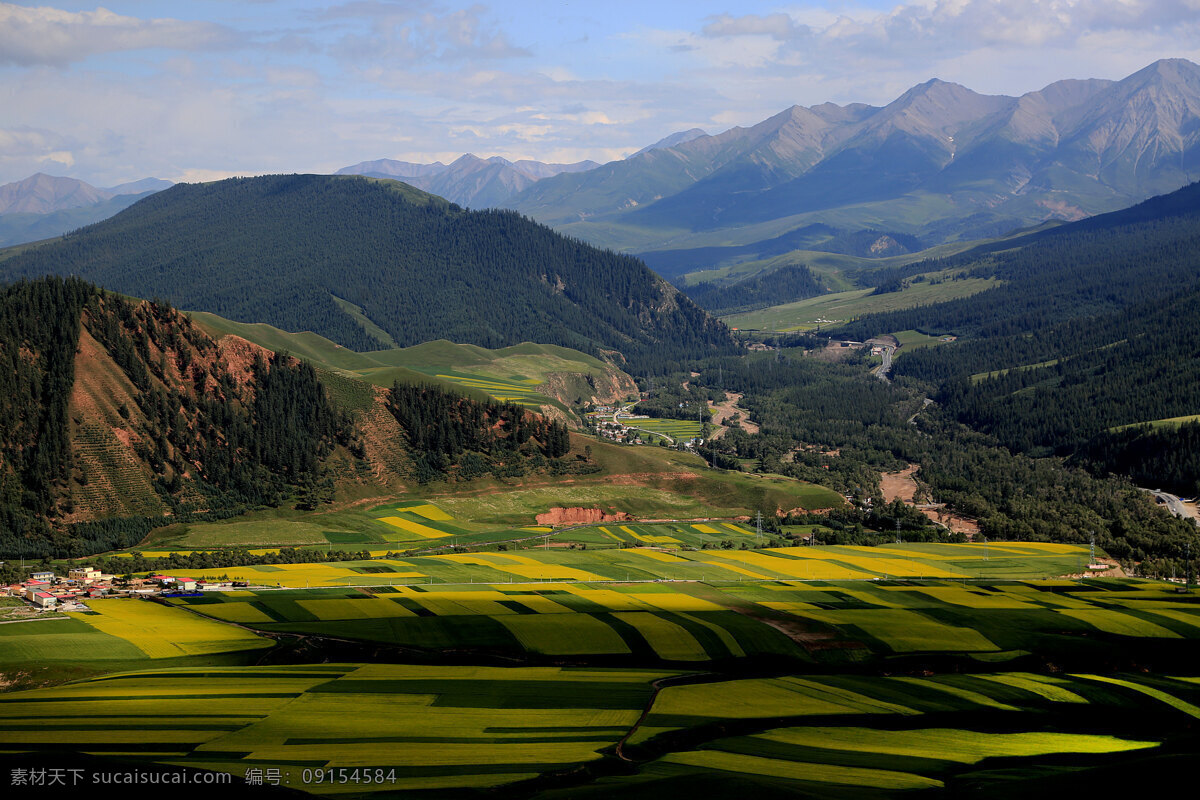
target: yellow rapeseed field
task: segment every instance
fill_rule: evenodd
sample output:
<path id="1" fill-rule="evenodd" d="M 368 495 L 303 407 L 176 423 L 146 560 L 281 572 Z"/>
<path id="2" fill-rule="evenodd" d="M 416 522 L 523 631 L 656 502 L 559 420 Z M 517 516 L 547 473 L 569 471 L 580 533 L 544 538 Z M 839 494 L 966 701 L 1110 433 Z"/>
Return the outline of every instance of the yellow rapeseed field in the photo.
<path id="1" fill-rule="evenodd" d="M 444 538 L 452 535 L 452 534 L 409 520 L 400 517 L 392 516 L 379 518 L 380 521 L 407 532 L 411 533 L 423 538 Z"/>
<path id="2" fill-rule="evenodd" d="M 242 629 L 210 620 L 183 610 L 144 600 L 123 599 L 89 600 L 89 606 L 96 614 L 74 613 L 70 615 L 105 633 L 127 640 L 151 658 L 168 658 L 189 655 L 199 655 L 271 647 L 271 642 Z"/>

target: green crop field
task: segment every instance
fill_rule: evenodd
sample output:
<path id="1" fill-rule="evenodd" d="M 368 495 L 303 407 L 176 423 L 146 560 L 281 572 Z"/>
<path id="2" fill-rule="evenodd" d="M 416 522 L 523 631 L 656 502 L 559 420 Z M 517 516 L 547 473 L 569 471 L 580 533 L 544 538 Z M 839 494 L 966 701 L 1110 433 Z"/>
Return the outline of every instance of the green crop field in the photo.
<path id="1" fill-rule="evenodd" d="M 198 656 L 268 648 L 272 642 L 242 629 L 218 624 L 199 616 L 153 602 L 136 599 L 89 600 L 90 612 L 62 614 L 0 625 L 0 662 L 76 661 L 84 654 L 88 660 L 120 661 Z"/>
<path id="2" fill-rule="evenodd" d="M 248 769 L 287 767 L 288 785 L 318 792 L 345 792 L 348 787 L 336 780 L 315 781 L 312 771 L 342 768 L 381 773 L 379 780 L 353 787 L 363 791 L 500 786 L 593 761 L 631 729 L 653 694 L 650 683 L 671 673 L 618 670 L 562 670 L 555 668 L 426 667 L 348 664 L 297 666 L 162 670 L 128 673 L 0 697 L 0 752 L 11 754 L 50 752 L 69 740 L 83 753 L 228 772 L 240 783 Z M 51 728 L 35 722 L 56 719 Z"/>
<path id="3" fill-rule="evenodd" d="M 1188 763 L 1200 712 L 1200 680 L 1187 673 L 1200 645 L 1200 604 L 1162 584 L 1140 580 L 869 579 L 666 579 L 674 573 L 711 571 L 724 562 L 751 571 L 785 569 L 769 560 L 847 570 L 979 566 L 982 547 L 962 545 L 668 551 L 648 548 L 462 553 L 336 565 L 365 582 L 442 569 L 447 582 L 318 589 L 240 590 L 174 598 L 175 609 L 143 601 L 107 601 L 96 615 L 0 626 L 4 653 L 42 636 L 25 658 L 63 657 L 119 672 L 55 686 L 0 694 L 0 760 L 17 767 L 27 758 L 72 750 L 97 758 L 225 771 L 240 780 L 248 769 L 278 769 L 306 792 L 449 792 L 504 786 L 511 797 L 571 798 L 699 796 L 734 797 L 767 785 L 784 795 L 879 797 L 928 789 L 959 796 L 1005 775 L 1038 789 L 1062 769 L 1079 780 L 1110 768 L 1139 775 Z M 303 636 L 304 648 L 284 652 L 310 662 L 259 667 L 193 661 L 268 641 L 231 622 L 278 637 Z M 993 542 L 988 558 L 1038 571 L 1075 559 L 1073 547 Z M 297 784 L 303 770 L 369 770 L 371 785 Z M 424 665 L 348 663 L 329 657 L 357 639 L 384 660 L 405 657 Z M 1093 669 L 1083 665 L 1116 663 L 1133 652 L 1183 670 L 1152 673 Z M 444 525 L 447 512 L 433 503 L 386 508 Z M 335 566 L 315 564 L 263 568 L 263 575 L 319 574 Z M 685 537 L 670 525 L 637 526 L 638 536 Z M 638 578 L 576 581 L 573 576 L 627 571 Z M 147 670 L 151 662 L 185 666 Z"/>
<path id="4" fill-rule="evenodd" d="M 536 550 L 442 555 L 343 563 L 231 568 L 223 574 L 259 585 L 345 588 L 241 591 L 171 601 L 216 619 L 244 624 L 265 632 L 331 635 L 433 652 L 451 646 L 515 657 L 586 655 L 617 658 L 617 663 L 716 661 L 771 654 L 798 662 L 891 659 L 937 654 L 998 662 L 1018 660 L 1031 652 L 1065 655 L 1085 641 L 1092 650 L 1118 651 L 1130 642 L 1194 642 L 1200 638 L 1200 607 L 1149 582 L 969 580 L 982 562 L 982 549 L 971 545 L 922 545 L 881 548 L 789 548 L 778 550 L 666 550 L 637 547 L 603 550 Z M 1026 571 L 1046 570 L 1075 559 L 1058 548 L 1021 544 Z M 906 570 L 919 576 L 936 570 L 963 580 L 895 579 Z M 966 558 L 962 550 L 974 550 L 977 563 Z M 1018 559 L 1001 559 L 1006 572 Z"/>
<path id="5" fill-rule="evenodd" d="M 702 438 L 704 432 L 702 424 L 697 421 L 649 418 L 651 419 L 624 419 L 620 421 L 631 429 L 657 434 L 666 435 L 676 441 L 688 441 L 695 438 Z"/>
<path id="6" fill-rule="evenodd" d="M 590 548 L 598 547 L 602 548 L 655 547 L 640 554 L 646 557 L 657 558 L 665 563 L 682 563 L 679 554 L 663 554 L 658 549 L 673 550 L 688 548 L 718 547 L 727 542 L 736 547 L 743 543 L 755 544 L 757 540 L 754 526 L 741 523 L 718 520 L 711 520 L 704 522 L 642 523 L 613 523 L 571 529 L 554 534 L 554 542 L 586 544 Z M 771 538 L 764 534 L 764 542 Z"/>
<path id="7" fill-rule="evenodd" d="M 748 791 L 770 779 L 775 792 L 820 797 L 890 797 L 907 790 L 944 789 L 953 797 L 999 770 L 1008 772 L 1002 786 L 1028 779 L 1036 792 L 1049 764 L 1078 775 L 1112 764 L 1140 764 L 1144 758 L 1186 760 L 1185 751 L 1164 747 L 1163 740 L 1180 736 L 1194 716 L 1195 684 L 1186 679 L 1078 676 L 1047 679 L 1018 673 L 998 673 L 985 676 L 921 677 L 909 678 L 822 676 L 738 680 L 667 687 L 660 691 L 646 719 L 628 741 L 642 765 L 634 775 L 601 779 L 580 793 L 548 792 L 543 797 L 670 796 L 705 786 L 725 797 Z M 1053 681 L 1053 693 L 1036 690 L 1040 681 Z M 736 726 L 743 734 L 723 737 L 719 731 Z M 722 727 L 706 735 L 713 721 L 722 721 Z"/>
<path id="8" fill-rule="evenodd" d="M 63 742 L 96 758 L 223 771 L 240 783 L 249 769 L 279 769 L 280 783 L 312 792 L 377 792 L 510 786 L 517 796 L 573 797 L 642 796 L 645 789 L 668 797 L 700 778 L 720 797 L 768 777 L 788 792 L 829 796 L 864 789 L 871 798 L 909 789 L 960 789 L 996 769 L 1023 770 L 1037 778 L 1040 765 L 1068 765 L 1078 773 L 1107 764 L 1138 765 L 1146 756 L 1188 752 L 1168 743 L 1184 738 L 1197 715 L 1197 681 L 1161 676 L 1079 674 L 1048 679 L 1021 673 L 906 678 L 821 675 L 734 679 L 658 670 L 539 667 L 426 666 L 330 663 L 256 667 L 175 668 L 129 672 L 0 696 L 0 756 L 8 761 L 61 750 Z M 312 778 L 317 770 L 358 770 L 354 786 Z M 620 742 L 626 770 L 579 771 L 579 766 L 613 759 Z M 577 779 L 564 788 L 524 781 L 548 774 L 571 774 Z M 1057 695 L 1028 689 L 1050 679 Z"/>
<path id="9" fill-rule="evenodd" d="M 679 579 L 716 583 L 755 580 L 767 581 L 1002 578 L 1007 577 L 1034 578 L 1074 572 L 1087 556 L 1086 547 L 1040 543 L 938 544 L 897 545 L 885 547 L 831 546 L 751 549 L 756 537 L 745 524 L 712 521 L 653 525 L 612 523 L 568 532 L 556 548 L 430 555 L 360 561 L 219 568 L 219 574 L 260 585 L 293 587 L 425 584 L 494 584 L 523 581 L 645 581 Z M 576 550 L 561 546 L 575 541 L 635 545 L 629 548 Z M 173 570 L 178 576 L 213 577 L 214 570 Z M 528 529 L 521 534 L 549 544 L 555 536 Z M 416 524 L 440 533 L 445 522 L 427 520 Z M 387 519 L 401 518 L 384 510 Z"/>

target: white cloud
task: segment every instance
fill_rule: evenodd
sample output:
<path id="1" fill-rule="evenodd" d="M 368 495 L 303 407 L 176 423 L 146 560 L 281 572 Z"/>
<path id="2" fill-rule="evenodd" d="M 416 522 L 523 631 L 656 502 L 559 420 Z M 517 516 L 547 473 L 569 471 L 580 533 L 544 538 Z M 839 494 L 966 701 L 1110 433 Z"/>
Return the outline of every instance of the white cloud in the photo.
<path id="1" fill-rule="evenodd" d="M 338 58 L 354 62 L 366 61 L 415 64 L 428 61 L 449 62 L 507 59 L 531 56 L 529 49 L 514 45 L 503 32 L 486 18 L 486 7 L 478 5 L 452 11 L 439 9 L 426 2 L 382 2 L 378 0 L 357 0 L 327 9 L 318 15 L 321 20 L 347 24 L 367 22 L 367 30 L 346 32 L 331 46 L 330 52 Z"/>
<path id="2" fill-rule="evenodd" d="M 54 151 L 38 157 L 38 160 L 43 163 L 59 165 L 68 168 L 73 167 L 75 163 L 74 155 L 68 151 Z"/>
<path id="3" fill-rule="evenodd" d="M 906 51 L 918 47 L 926 58 L 937 54 L 926 49 L 931 44 L 958 52 L 982 46 L 1004 44 L 1026 47 L 1077 41 L 1080 37 L 1096 32 L 1150 30 L 1177 34 L 1180 27 L 1196 30 L 1198 0 L 936 0 L 930 3 L 904 3 L 884 13 L 853 10 L 832 17 L 825 13 L 722 15 L 712 18 L 699 33 L 701 37 L 718 39 L 742 36 L 762 36 L 795 44 L 815 38 L 824 44 L 839 43 L 847 47 L 876 47 Z"/>
<path id="4" fill-rule="evenodd" d="M 780 13 L 712 16 L 694 29 L 642 30 L 632 33 L 645 47 L 672 54 L 679 74 L 692 83 L 705 82 L 729 101 L 725 108 L 712 110 L 724 120 L 736 118 L 747 124 L 794 103 L 847 102 L 887 103 L 912 85 L 936 76 L 987 93 L 1021 94 L 1065 77 L 1119 78 L 1162 57 L 1200 57 L 1199 0 L 912 0 L 883 11 L 848 4 L 835 10 L 799 7 Z"/>
<path id="5" fill-rule="evenodd" d="M 451 160 L 464 152 L 548 161 L 611 160 L 677 131 L 698 127 L 716 133 L 734 125 L 752 125 L 794 103 L 888 102 L 916 83 L 938 76 L 986 93 L 1020 94 L 1065 77 L 1120 78 L 1160 57 L 1175 56 L 1200 61 L 1200 0 L 927 0 L 909 0 L 883 11 L 848 2 L 822 7 L 746 2 L 744 14 L 663 16 L 679 27 L 667 30 L 590 23 L 588 41 L 562 47 L 582 30 L 538 26 L 539 19 L 453 0 L 357 1 L 305 13 L 283 2 L 241 19 L 241 31 L 213 22 L 139 19 L 132 0 L 108 0 L 115 9 L 77 12 L 0 3 L 0 68 L 0 90 L 0 183 L 52 168 L 104 186 L 141 176 L 193 179 L 268 172 L 327 171 L 382 156 L 413 161 Z M 560 35 L 558 44 L 521 48 Z M 186 5 L 190 14 L 213 5 Z"/>
<path id="6" fill-rule="evenodd" d="M 789 15 L 782 13 L 776 13 L 767 15 L 750 14 L 739 17 L 723 14 L 713 18 L 702 30 L 703 35 L 710 37 L 725 37 L 747 35 L 764 35 L 779 40 L 790 40 L 809 33 L 808 26 L 799 25 Z"/>
<path id="7" fill-rule="evenodd" d="M 21 170 L 21 174 L 12 176 L 13 180 L 25 176 L 35 171 L 61 171 L 73 167 L 77 161 L 73 150 L 77 143 L 50 130 L 27 128 L 0 129 L 0 172 L 14 167 Z M 0 183 L 10 182 L 1 179 Z"/>
<path id="8" fill-rule="evenodd" d="M 93 11 L 71 12 L 49 7 L 27 7 L 0 2 L 0 63 L 22 66 L 43 65 L 63 66 L 102 53 L 159 48 L 182 50 L 216 49 L 234 46 L 241 42 L 241 36 L 229 28 L 217 24 L 169 19 L 143 19 L 119 15 L 101 7 Z"/>

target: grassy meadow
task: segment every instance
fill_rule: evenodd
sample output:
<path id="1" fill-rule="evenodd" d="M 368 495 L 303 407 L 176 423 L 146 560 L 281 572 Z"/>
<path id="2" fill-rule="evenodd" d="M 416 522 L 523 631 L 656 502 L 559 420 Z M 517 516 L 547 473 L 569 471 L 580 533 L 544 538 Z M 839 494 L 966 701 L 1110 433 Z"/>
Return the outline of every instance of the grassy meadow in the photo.
<path id="1" fill-rule="evenodd" d="M 568 401 L 583 398 L 586 387 L 585 377 L 609 379 L 615 372 L 611 366 L 581 352 L 560 346 L 525 343 L 495 350 L 438 340 L 413 346 L 360 353 L 352 351 L 312 332 L 288 332 L 263 323 L 240 323 L 206 312 L 193 312 L 189 315 L 213 336 L 236 335 L 274 351 L 285 351 L 341 376 L 358 379 L 377 386 L 390 387 L 395 381 L 436 384 L 476 397 L 485 395 L 531 407 L 553 406 L 565 410 L 559 390 L 567 389 Z M 554 376 L 579 376 L 580 381 L 561 381 L 559 388 L 548 394 L 546 384 Z"/>
<path id="2" fill-rule="evenodd" d="M 879 313 L 909 308 L 957 299 L 979 293 L 996 285 L 993 279 L 968 278 L 935 283 L 927 280 L 911 284 L 900 291 L 873 296 L 871 288 L 834 293 L 722 318 L 731 327 L 743 330 L 778 331 L 782 332 L 811 330 L 823 324 L 816 321 L 846 322 L 871 313 Z M 938 274 L 930 274 L 926 278 L 938 278 Z"/>

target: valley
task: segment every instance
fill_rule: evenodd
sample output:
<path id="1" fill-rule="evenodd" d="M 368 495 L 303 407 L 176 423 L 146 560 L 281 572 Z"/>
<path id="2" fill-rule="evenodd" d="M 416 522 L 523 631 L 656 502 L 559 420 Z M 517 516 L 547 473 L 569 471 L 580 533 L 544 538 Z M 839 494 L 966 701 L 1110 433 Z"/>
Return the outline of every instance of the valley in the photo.
<path id="1" fill-rule="evenodd" d="M 1199 185 L 1187 182 L 1197 151 L 1200 67 L 1166 58 L 1120 80 L 1062 81 L 1020 96 L 986 95 L 935 78 L 885 104 L 795 106 L 751 127 L 674 133 L 615 162 L 465 156 L 427 163 L 376 158 L 327 174 L 267 174 L 164 185 L 151 179 L 103 190 L 46 176 L 0 190 L 0 235 L 14 214 L 66 215 L 76 227 L 0 250 L 0 759 L 10 777 L 63 768 L 188 776 L 183 794 L 271 795 L 382 798 L 837 798 L 1059 796 L 1068 791 L 1143 792 L 1147 774 L 1163 782 L 1192 780 L 1200 715 L 1200 606 L 1194 586 L 1200 527 L 1173 511 L 1200 491 Z"/>

